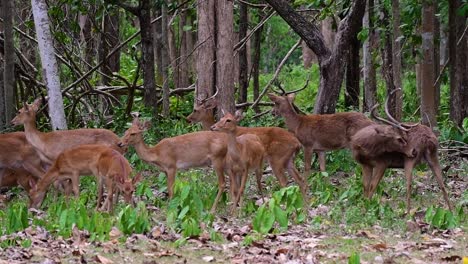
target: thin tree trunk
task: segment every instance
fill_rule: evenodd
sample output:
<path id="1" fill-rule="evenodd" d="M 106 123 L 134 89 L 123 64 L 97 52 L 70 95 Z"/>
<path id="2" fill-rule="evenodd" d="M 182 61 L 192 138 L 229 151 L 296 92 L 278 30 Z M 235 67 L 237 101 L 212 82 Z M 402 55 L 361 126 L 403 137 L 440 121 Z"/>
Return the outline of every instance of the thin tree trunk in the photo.
<path id="1" fill-rule="evenodd" d="M 189 82 L 192 82 L 192 78 L 194 74 L 195 70 L 193 55 L 194 43 L 195 42 L 194 37 L 193 22 L 194 18 L 193 18 L 191 13 L 187 13 L 187 26 L 191 26 L 189 27 L 192 29 L 184 31 L 184 33 L 186 36 L 186 48 L 188 57 L 186 58 L 186 62 L 188 66 Z"/>
<path id="2" fill-rule="evenodd" d="M 232 113 L 235 111 L 234 90 L 233 59 L 233 2 L 229 0 L 218 0 L 216 3 L 216 24 L 218 28 L 216 31 L 217 36 L 216 41 L 216 86 L 219 91 L 219 98 L 218 96 L 219 107 L 226 112 Z M 220 118 L 222 115 L 221 110 L 218 114 Z"/>
<path id="3" fill-rule="evenodd" d="M 178 64 L 179 60 L 177 59 L 179 55 L 179 51 L 177 47 L 177 35 L 175 32 L 176 25 L 172 26 L 172 25 L 168 27 L 168 35 L 169 51 L 169 55 L 173 71 L 173 76 L 174 86 L 176 87 L 180 87 L 180 77 L 179 79 L 180 68 Z"/>
<path id="4" fill-rule="evenodd" d="M 440 36 L 441 38 L 440 29 L 440 23 L 439 19 L 437 15 L 434 15 L 433 20 L 434 34 L 434 61 L 433 59 L 434 67 L 434 76 L 436 80 L 439 75 L 440 73 Z M 434 88 L 435 90 L 435 107 L 436 115 L 439 111 L 440 101 L 440 82 L 438 82 Z M 438 0 L 433 0 L 434 12 L 434 14 L 438 14 Z"/>
<path id="5" fill-rule="evenodd" d="M 204 98 L 213 94 L 214 89 L 215 63 L 215 40 L 214 29 L 215 0 L 197 0 L 198 40 L 197 46 L 198 46 L 197 52 L 196 67 L 198 79 L 197 80 L 197 92 L 196 96 Z"/>
<path id="6" fill-rule="evenodd" d="M 359 99 L 360 89 L 359 85 L 360 81 L 360 58 L 359 54 L 360 46 L 360 42 L 356 35 L 351 42 L 350 50 L 348 56 L 348 61 L 346 69 L 346 81 L 345 104 L 346 108 L 359 109 Z"/>
<path id="7" fill-rule="evenodd" d="M 179 45 L 180 49 L 179 50 L 179 55 L 180 59 L 178 60 L 179 68 L 179 86 L 177 87 L 187 87 L 190 85 L 189 82 L 189 73 L 188 62 L 186 58 L 188 53 L 186 42 L 187 42 L 187 35 L 185 29 L 186 24 L 187 26 L 187 9 L 180 14 L 179 27 L 180 42 Z"/>
<path id="8" fill-rule="evenodd" d="M 0 99 L 3 103 L 3 107 L 0 111 L 3 112 L 2 117 L 0 124 L 0 128 L 5 127 L 9 125 L 15 114 L 14 96 L 15 88 L 15 51 L 14 47 L 13 24 L 14 5 L 14 1 L 2 0 L 2 12 L 4 32 L 4 54 L 3 61 L 4 59 L 3 78 L 3 86 L 0 88 L 3 89 L 3 95 Z"/>
<path id="9" fill-rule="evenodd" d="M 401 73 L 401 64 L 402 66 L 401 57 L 401 43 L 402 39 L 400 27 L 400 13 L 399 0 L 392 0 L 393 31 L 392 46 L 393 46 L 392 59 L 393 82 L 395 88 L 402 88 Z M 402 90 L 399 90 L 394 93 L 395 94 L 394 101 L 394 116 L 396 120 L 401 120 L 402 114 Z"/>
<path id="10" fill-rule="evenodd" d="M 170 112 L 170 108 L 169 93 L 170 93 L 169 86 L 169 74 L 168 74 L 170 62 L 167 60 L 169 59 L 168 52 L 168 23 L 167 6 L 164 0 L 161 9 L 162 9 L 161 30 L 162 35 L 161 40 L 163 41 L 162 46 L 161 54 L 162 66 L 162 71 L 163 83 L 162 87 L 163 91 L 163 108 L 162 115 L 167 118 Z"/>
<path id="11" fill-rule="evenodd" d="M 437 126 L 435 107 L 435 93 L 433 84 L 435 80 L 434 75 L 434 54 L 433 56 L 434 47 L 433 43 L 434 39 L 434 29 L 433 25 L 434 9 L 432 2 L 423 1 L 422 18 L 422 50 L 423 54 L 422 65 L 422 71 L 421 110 L 421 118 L 423 124 L 433 127 Z"/>
<path id="12" fill-rule="evenodd" d="M 83 47 L 81 51 L 84 56 L 84 59 L 87 65 L 83 65 L 87 72 L 90 68 L 91 70 L 91 65 L 94 65 L 93 61 L 95 57 L 95 44 L 94 37 L 92 33 L 92 25 L 90 19 L 90 14 L 79 14 L 80 37 L 80 46 Z"/>
<path id="13" fill-rule="evenodd" d="M 112 12 L 105 15 L 103 19 L 103 27 L 101 32 L 100 49 L 99 59 L 104 61 L 107 56 L 119 43 L 119 17 L 118 12 Z M 101 70 L 104 74 L 101 81 L 103 85 L 108 85 L 111 80 L 108 76 L 112 76 L 112 72 L 119 72 L 120 68 L 120 51 L 115 52 L 109 59 L 105 61 L 101 67 Z"/>
<path id="14" fill-rule="evenodd" d="M 374 1 L 372 0 L 368 0 L 366 11 L 363 22 L 366 29 L 367 27 L 369 33 L 368 37 L 365 41 L 363 47 L 363 53 L 364 69 L 363 73 L 364 85 L 364 96 L 363 111 L 369 111 L 375 105 L 376 101 L 376 72 L 373 60 L 373 52 L 375 45 L 376 40 L 375 35 L 373 19 Z"/>
<path id="15" fill-rule="evenodd" d="M 248 72 L 247 49 L 247 45 L 245 45 L 238 51 L 239 61 L 239 95 L 238 102 L 243 103 L 247 101 L 248 81 Z M 241 40 L 247 35 L 248 25 L 248 8 L 246 4 L 240 2 L 239 7 L 239 40 Z"/>
<path id="16" fill-rule="evenodd" d="M 140 0 L 141 4 L 140 13 L 138 17 L 140 22 L 142 50 L 142 60 L 143 76 L 144 84 L 143 82 L 144 92 L 144 100 L 145 106 L 153 108 L 153 114 L 156 114 L 157 112 L 156 104 L 158 99 L 156 91 L 155 78 L 154 55 L 153 44 L 153 40 L 151 30 L 151 10 L 150 6 L 151 4 L 149 0 Z"/>
<path id="17" fill-rule="evenodd" d="M 67 129 L 62 96 L 57 62 L 54 53 L 54 48 L 52 35 L 50 30 L 46 4 L 44 0 L 31 0 L 32 8 L 40 55 L 46 83 L 49 98 L 48 102 L 52 128 L 53 130 L 60 129 Z"/>
<path id="18" fill-rule="evenodd" d="M 259 80 L 260 69 L 259 71 L 261 56 L 261 40 L 263 29 L 263 25 L 261 25 L 254 34 L 253 45 L 253 53 L 254 51 L 252 62 L 252 68 L 253 90 L 253 99 L 255 102 L 258 98 L 260 89 Z M 254 109 L 255 113 L 260 113 L 260 109 L 257 105 Z"/>

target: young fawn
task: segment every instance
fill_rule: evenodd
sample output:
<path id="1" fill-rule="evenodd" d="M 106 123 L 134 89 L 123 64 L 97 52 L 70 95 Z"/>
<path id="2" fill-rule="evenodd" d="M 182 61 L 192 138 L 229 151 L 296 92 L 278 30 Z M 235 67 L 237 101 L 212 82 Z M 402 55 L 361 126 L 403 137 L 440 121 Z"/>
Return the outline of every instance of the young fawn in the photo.
<path id="1" fill-rule="evenodd" d="M 35 208 L 39 207 L 43 200 L 50 184 L 58 179 L 71 179 L 73 192 L 75 196 L 79 196 L 79 175 L 95 175 L 98 179 L 98 191 L 97 206 L 98 208 L 102 200 L 103 188 L 103 182 L 106 187 L 108 192 L 106 200 L 100 210 L 112 211 L 113 207 L 114 188 L 123 195 L 125 202 L 132 203 L 132 197 L 136 184 L 141 178 L 140 173 L 132 179 L 129 178 L 132 171 L 129 163 L 122 154 L 115 150 L 104 145 L 91 144 L 89 145 L 81 145 L 65 151 L 60 154 L 44 176 L 31 190 L 30 195 L 30 207 Z"/>
<path id="2" fill-rule="evenodd" d="M 304 148 L 305 175 L 310 175 L 312 155 L 314 151 L 318 153 L 320 170 L 325 171 L 325 151 L 345 148 L 349 148 L 351 138 L 356 132 L 365 127 L 375 123 L 361 113 L 353 112 L 348 112 L 332 114 L 319 114 L 301 115 L 296 112 L 293 105 L 295 94 L 291 93 L 286 96 L 278 96 L 270 93 L 268 95 L 271 101 L 274 102 L 273 114 L 278 115 L 283 117 L 289 130 L 293 132 L 302 144 Z"/>
<path id="3" fill-rule="evenodd" d="M 0 187 L 12 187 L 21 186 L 25 191 L 29 193 L 31 186 L 31 184 L 35 184 L 37 180 L 37 178 L 28 171 L 25 170 L 20 168 L 18 169 L 4 168 L 0 169 Z"/>
<path id="4" fill-rule="evenodd" d="M 224 169 L 225 157 L 227 150 L 227 134 L 215 132 L 206 131 L 190 133 L 170 138 L 166 138 L 162 140 L 156 145 L 152 147 L 147 146 L 144 142 L 142 133 L 150 127 L 150 123 L 147 121 L 143 123 L 136 117 L 135 117 L 130 128 L 126 131 L 119 144 L 122 148 L 130 145 L 134 147 L 139 157 L 146 162 L 157 166 L 166 174 L 168 187 L 169 198 L 173 198 L 173 187 L 177 170 L 181 169 L 198 168 L 212 165 L 218 177 L 218 193 L 211 209 L 211 213 L 215 211 L 218 202 L 225 187 Z"/>
<path id="5" fill-rule="evenodd" d="M 255 171 L 258 190 L 263 198 L 261 182 L 263 167 L 263 158 L 265 154 L 265 149 L 259 137 L 254 134 L 244 134 L 237 137 L 237 123 L 242 117 L 239 111 L 235 116 L 227 112 L 218 122 L 211 126 L 211 130 L 226 133 L 228 136 L 228 148 L 226 158 L 226 169 L 229 175 L 231 184 L 231 195 L 234 201 L 233 208 L 235 208 L 239 202 L 244 191 L 249 171 L 251 170 Z"/>

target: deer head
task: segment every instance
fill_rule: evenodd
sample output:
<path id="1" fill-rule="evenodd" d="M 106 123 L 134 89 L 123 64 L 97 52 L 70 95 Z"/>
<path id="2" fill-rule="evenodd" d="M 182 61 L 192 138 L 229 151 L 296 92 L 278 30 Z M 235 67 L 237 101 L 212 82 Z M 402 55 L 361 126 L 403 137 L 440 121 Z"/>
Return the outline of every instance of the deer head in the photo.
<path id="1" fill-rule="evenodd" d="M 32 104 L 24 103 L 22 108 L 18 110 L 17 114 L 11 122 L 14 125 L 21 125 L 29 121 L 29 120 L 33 120 L 36 118 L 36 114 L 40 107 L 42 103 L 42 98 L 37 98 Z"/>
<path id="2" fill-rule="evenodd" d="M 269 93 L 268 96 L 270 99 L 274 104 L 274 106 L 272 110 L 272 114 L 276 116 L 280 116 L 281 114 L 289 111 L 294 108 L 294 104 L 295 94 L 291 93 L 285 96 L 281 96 L 273 94 L 274 93 Z"/>
<path id="3" fill-rule="evenodd" d="M 213 96 L 208 97 L 206 94 L 205 96 L 200 98 L 196 98 L 196 103 L 194 107 L 193 112 L 185 119 L 190 123 L 195 123 L 202 122 L 207 119 L 212 119 L 213 115 L 212 114 L 212 110 L 216 107 L 218 103 L 216 97 L 219 91 L 218 88 Z"/>
<path id="4" fill-rule="evenodd" d="M 142 139 L 142 133 L 149 129 L 151 125 L 150 121 L 141 122 L 138 117 L 135 117 L 132 122 L 132 124 L 130 128 L 125 131 L 124 136 L 123 136 L 118 144 L 119 147 L 126 147 L 126 146 L 135 144 L 139 143 Z"/>
<path id="5" fill-rule="evenodd" d="M 232 113 L 225 113 L 223 117 L 216 123 L 209 128 L 213 131 L 225 132 L 230 133 L 235 133 L 237 126 L 238 122 L 243 119 L 242 111 L 238 110 L 235 114 L 235 115 L 230 114 Z"/>
<path id="6" fill-rule="evenodd" d="M 136 176 L 131 179 L 124 179 L 123 177 L 119 177 L 117 180 L 116 184 L 118 189 L 119 189 L 123 196 L 125 202 L 129 204 L 133 204 L 133 192 L 134 194 L 136 184 L 141 180 L 141 173 L 137 173 Z"/>

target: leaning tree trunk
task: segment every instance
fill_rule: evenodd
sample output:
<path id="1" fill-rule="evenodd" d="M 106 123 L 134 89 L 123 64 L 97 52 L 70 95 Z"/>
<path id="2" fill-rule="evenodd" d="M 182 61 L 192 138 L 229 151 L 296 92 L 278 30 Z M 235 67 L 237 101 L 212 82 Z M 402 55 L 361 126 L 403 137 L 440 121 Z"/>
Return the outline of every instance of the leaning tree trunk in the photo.
<path id="1" fill-rule="evenodd" d="M 10 122 L 13 118 L 15 113 L 14 105 L 15 75 L 15 55 L 13 31 L 13 27 L 14 1 L 6 0 L 2 0 L 2 12 L 4 32 L 4 48 L 3 58 L 4 62 L 3 75 L 3 85 L 4 86 L 0 87 L 3 91 L 2 97 L 0 99 L 2 102 L 3 108 L 0 108 L 0 111 L 4 113 L 0 120 L 0 129 L 3 127 L 7 127 Z"/>
<path id="2" fill-rule="evenodd" d="M 216 86 L 219 91 L 218 101 L 220 109 L 232 113 L 235 111 L 234 90 L 233 59 L 233 2 L 229 0 L 218 0 L 216 3 L 216 24 L 218 27 L 216 33 Z M 221 118 L 222 113 L 218 112 Z"/>
<path id="3" fill-rule="evenodd" d="M 435 106 L 435 93 L 433 84 L 435 80 L 434 75 L 434 58 L 433 54 L 434 48 L 433 42 L 434 38 L 433 17 L 434 17 L 434 7 L 432 2 L 423 1 L 422 24 L 422 49 L 423 53 L 422 66 L 421 64 L 422 70 L 421 109 L 421 118 L 424 125 L 435 127 L 437 126 Z"/>
<path id="4" fill-rule="evenodd" d="M 53 38 L 50 30 L 46 4 L 44 0 L 31 0 L 32 8 L 40 55 L 41 60 L 49 98 L 48 102 L 52 128 L 53 130 L 60 129 L 67 129 L 60 83 L 57 61 L 54 52 Z"/>
<path id="5" fill-rule="evenodd" d="M 401 64 L 402 66 L 401 57 L 401 39 L 402 41 L 400 26 L 400 13 L 399 0 L 392 0 L 393 33 L 392 44 L 393 49 L 392 58 L 393 84 L 395 88 L 402 88 L 401 73 Z M 401 120 L 402 114 L 402 90 L 399 90 L 394 93 L 395 94 L 394 101 L 394 116 L 396 120 Z"/>
<path id="6" fill-rule="evenodd" d="M 198 79 L 197 78 L 196 97 L 205 98 L 213 94 L 214 88 L 215 64 L 215 43 L 214 26 L 215 0 L 197 0 L 198 39 L 197 48 L 196 68 Z"/>
<path id="7" fill-rule="evenodd" d="M 347 15 L 340 23 L 333 47 L 332 51 L 326 47 L 323 37 L 315 24 L 309 22 L 289 5 L 288 1 L 282 0 L 266 0 L 306 43 L 314 52 L 317 56 L 321 73 L 320 85 L 314 108 L 314 113 L 334 113 L 344 75 L 345 63 L 352 37 L 356 35 L 362 20 L 365 9 L 366 0 L 359 0 L 353 1 Z"/>
<path id="8" fill-rule="evenodd" d="M 364 67 L 363 71 L 364 93 L 363 111 L 369 111 L 374 106 L 377 101 L 376 96 L 377 87 L 376 86 L 376 72 L 373 60 L 373 47 L 375 47 L 376 41 L 373 19 L 374 1 L 372 0 L 367 0 L 368 3 L 366 7 L 366 13 L 363 20 L 364 26 L 366 28 L 368 28 L 368 37 L 365 41 L 363 47 L 363 61 Z"/>

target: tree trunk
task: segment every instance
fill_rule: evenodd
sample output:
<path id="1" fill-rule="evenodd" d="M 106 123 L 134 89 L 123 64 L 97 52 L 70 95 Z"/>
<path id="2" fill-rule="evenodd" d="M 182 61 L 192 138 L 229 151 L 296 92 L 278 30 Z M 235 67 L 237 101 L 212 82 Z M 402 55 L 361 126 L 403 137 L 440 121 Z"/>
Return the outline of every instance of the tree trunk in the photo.
<path id="1" fill-rule="evenodd" d="M 263 30 L 263 26 L 260 26 L 254 34 L 253 41 L 253 52 L 252 67 L 253 89 L 253 101 L 257 100 L 259 96 L 260 87 L 259 86 L 260 65 L 261 55 L 261 39 Z M 254 109 L 255 113 L 260 113 L 260 109 L 257 105 Z"/>
<path id="2" fill-rule="evenodd" d="M 465 18 L 457 13 L 457 11 L 461 5 L 461 0 L 451 0 L 449 3 L 449 39 L 448 43 L 449 47 L 450 71 L 450 119 L 459 126 L 461 126 L 465 116 L 468 116 L 467 97 L 468 90 L 466 78 L 467 76 L 466 72 L 467 56 L 466 51 L 467 47 L 466 38 L 467 40 L 466 33 L 461 40 L 465 25 Z"/>
<path id="3" fill-rule="evenodd" d="M 187 57 L 189 51 L 187 49 L 187 34 L 185 28 L 187 24 L 187 10 L 181 12 L 180 16 L 179 25 L 179 30 L 180 40 L 179 47 L 180 45 L 179 53 L 179 57 L 180 57 L 177 63 L 179 66 L 179 86 L 177 87 L 187 87 L 190 85 L 189 80 L 189 73 Z"/>
<path id="4" fill-rule="evenodd" d="M 188 66 L 189 78 L 189 82 L 193 82 L 191 80 L 194 75 L 195 69 L 193 56 L 194 42 L 195 42 L 194 37 L 194 32 L 195 30 L 193 29 L 194 25 L 193 23 L 194 19 L 191 13 L 188 13 L 187 18 L 187 25 L 191 28 L 183 33 L 186 35 L 186 49 L 188 53 L 188 57 L 186 58 L 186 62 Z"/>
<path id="5" fill-rule="evenodd" d="M 234 85 L 233 64 L 233 2 L 229 0 L 218 0 L 215 5 L 216 7 L 216 24 L 218 28 L 216 32 L 216 86 L 219 91 L 218 103 L 220 108 L 226 112 L 234 113 L 235 109 L 234 92 Z M 218 111 L 218 117 L 222 117 L 222 113 Z"/>
<path id="6" fill-rule="evenodd" d="M 402 85 L 401 76 L 401 64 L 402 66 L 401 57 L 401 46 L 402 36 L 400 28 L 400 13 L 399 0 L 392 0 L 393 33 L 392 44 L 393 53 L 392 54 L 392 65 L 393 79 L 394 87 L 403 89 Z M 395 97 L 394 98 L 395 101 L 394 106 L 394 113 L 393 117 L 397 120 L 401 120 L 402 116 L 402 90 L 399 90 L 394 93 Z"/>
<path id="7" fill-rule="evenodd" d="M 348 56 L 348 62 L 346 68 L 346 82 L 345 101 L 345 105 L 347 109 L 351 108 L 355 110 L 359 110 L 359 99 L 360 89 L 359 85 L 360 81 L 360 58 L 359 54 L 360 46 L 360 42 L 356 35 L 351 42 L 350 50 Z"/>
<path id="8" fill-rule="evenodd" d="M 152 29 L 151 22 L 151 5 L 150 0 L 141 0 L 141 6 L 140 11 L 138 16 L 140 24 L 141 35 L 142 55 L 143 81 L 144 80 L 143 86 L 144 88 L 144 100 L 145 106 L 153 108 L 153 114 L 157 113 L 156 105 L 158 98 L 156 91 L 155 78 L 154 55 L 152 34 L 151 29 Z"/>
<path id="9" fill-rule="evenodd" d="M 0 111 L 5 114 L 1 114 L 3 119 L 0 119 L 0 129 L 9 126 L 10 122 L 13 118 L 15 114 L 14 94 L 15 90 L 15 54 L 13 30 L 14 1 L 2 0 L 2 12 L 4 32 L 4 45 L 3 47 L 4 51 L 3 58 L 4 62 L 3 75 L 3 85 L 4 86 L 0 87 L 3 91 L 3 95 L 0 99 L 3 103 L 3 108 L 0 108 Z"/>
<path id="10" fill-rule="evenodd" d="M 333 28 L 334 18 L 332 17 L 328 17 L 321 21 L 321 30 L 325 43 L 326 46 L 331 50 L 333 50 L 333 47 L 335 40 L 336 33 L 334 29 Z"/>
<path id="11" fill-rule="evenodd" d="M 238 102 L 243 103 L 247 101 L 248 83 L 248 70 L 247 49 L 247 45 L 245 45 L 238 51 L 239 61 L 239 95 Z M 248 25 L 248 9 L 247 5 L 243 3 L 239 3 L 239 40 L 241 40 L 247 35 Z"/>
<path id="12" fill-rule="evenodd" d="M 83 53 L 85 62 L 88 64 L 84 66 L 86 71 L 90 69 L 95 57 L 96 52 L 95 51 L 95 44 L 94 37 L 92 33 L 92 25 L 91 20 L 89 14 L 80 14 L 79 17 L 80 34 L 80 38 L 81 46 L 84 47 L 81 52 Z M 104 32 L 101 32 L 101 39 L 105 39 Z M 100 46 L 99 51 L 102 51 L 102 48 Z M 101 52 L 99 58 L 101 61 Z"/>
<path id="13" fill-rule="evenodd" d="M 304 17 L 300 15 L 284 0 L 266 0 L 306 43 L 314 52 L 317 56 L 321 73 L 320 85 L 314 108 L 314 113 L 334 113 L 344 75 L 344 68 L 352 37 L 356 34 L 359 27 L 360 27 L 365 9 L 366 0 L 359 0 L 353 1 L 347 15 L 340 23 L 333 47 L 333 51 L 329 50 L 325 43 L 322 35 L 315 24 L 308 22 Z"/>
<path id="14" fill-rule="evenodd" d="M 49 98 L 48 103 L 49 109 L 49 113 L 51 120 L 52 130 L 60 129 L 67 129 L 60 83 L 57 61 L 54 52 L 53 38 L 50 30 L 46 4 L 44 0 L 31 0 L 32 8 L 36 32 L 39 47 L 39 51 L 46 84 Z"/>
<path id="15" fill-rule="evenodd" d="M 363 47 L 363 59 L 364 69 L 363 74 L 364 90 L 364 94 L 363 111 L 369 111 L 375 104 L 377 102 L 376 97 L 376 72 L 374 64 L 372 51 L 374 50 L 376 39 L 374 28 L 373 14 L 374 12 L 374 0 L 368 0 L 366 11 L 363 22 L 365 28 L 368 28 L 368 37 L 365 41 Z"/>
<path id="16" fill-rule="evenodd" d="M 434 54 L 433 56 L 434 47 L 433 43 L 434 39 L 434 30 L 433 26 L 434 12 L 433 2 L 423 1 L 422 18 L 422 48 L 423 56 L 421 68 L 422 73 L 421 108 L 421 114 L 422 124 L 433 127 L 437 126 L 435 107 L 435 93 L 433 83 L 434 85 Z"/>
<path id="17" fill-rule="evenodd" d="M 178 66 L 179 60 L 177 59 L 179 56 L 179 51 L 177 47 L 177 35 L 175 32 L 176 25 L 172 26 L 168 26 L 168 35 L 169 51 L 169 55 L 172 67 L 173 72 L 173 76 L 174 86 L 176 87 L 180 87 L 179 68 L 179 64 Z"/>
<path id="18" fill-rule="evenodd" d="M 168 75 L 170 62 L 167 60 L 169 59 L 168 52 L 168 20 L 167 7 L 166 3 L 162 3 L 161 10 L 162 15 L 161 24 L 162 28 L 161 29 L 162 51 L 161 49 L 162 71 L 163 83 L 162 87 L 163 91 L 163 108 L 162 115 L 167 118 L 170 113 L 170 109 L 169 92 L 170 94 L 169 85 L 169 73 Z"/>
<path id="19" fill-rule="evenodd" d="M 197 52 L 196 69 L 198 78 L 197 81 L 197 92 L 196 96 L 199 98 L 205 98 L 213 94 L 214 89 L 215 63 L 215 41 L 214 28 L 215 0 L 197 0 L 198 39 L 197 47 L 198 46 Z"/>
<path id="20" fill-rule="evenodd" d="M 108 77 L 112 75 L 113 72 L 119 72 L 120 68 L 120 51 L 113 54 L 109 59 L 105 60 L 107 56 L 115 47 L 119 45 L 119 16 L 118 12 L 112 12 L 105 15 L 103 19 L 103 26 L 101 34 L 99 53 L 99 57 L 100 61 L 104 60 L 101 70 L 104 74 L 101 81 L 103 85 L 108 85 L 112 79 Z"/>
<path id="21" fill-rule="evenodd" d="M 441 38 L 440 29 L 440 23 L 439 19 L 437 15 L 434 15 L 433 20 L 434 34 L 434 52 L 433 50 L 434 58 L 433 62 L 434 64 L 434 79 L 435 81 L 438 77 L 440 73 L 440 36 Z M 440 102 L 440 82 L 438 82 L 434 88 L 435 90 L 435 110 L 437 114 L 439 112 Z M 438 0 L 433 0 L 434 12 L 434 14 L 438 14 Z"/>

